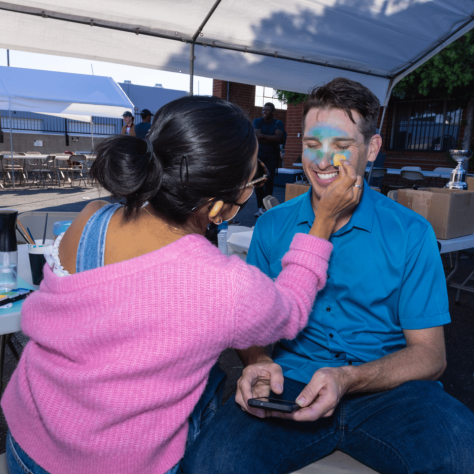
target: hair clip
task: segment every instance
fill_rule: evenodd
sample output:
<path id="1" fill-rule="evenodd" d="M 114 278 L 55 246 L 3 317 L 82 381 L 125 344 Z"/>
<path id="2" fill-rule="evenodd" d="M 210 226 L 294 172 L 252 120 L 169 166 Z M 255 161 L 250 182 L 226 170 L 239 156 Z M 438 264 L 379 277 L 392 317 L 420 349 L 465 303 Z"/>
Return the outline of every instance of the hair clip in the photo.
<path id="1" fill-rule="evenodd" d="M 184 189 L 187 189 L 188 180 L 189 176 L 188 165 L 188 160 L 186 155 L 183 155 L 181 160 L 180 169 L 180 175 L 181 183 Z M 184 182 L 183 178 L 183 161 L 185 161 L 186 167 L 186 178 Z"/>
<path id="2" fill-rule="evenodd" d="M 153 143 L 148 139 L 146 138 L 142 140 L 145 141 L 146 145 L 147 145 L 147 149 L 146 153 L 151 156 L 149 157 L 152 158 L 154 157 L 154 148 Z"/>

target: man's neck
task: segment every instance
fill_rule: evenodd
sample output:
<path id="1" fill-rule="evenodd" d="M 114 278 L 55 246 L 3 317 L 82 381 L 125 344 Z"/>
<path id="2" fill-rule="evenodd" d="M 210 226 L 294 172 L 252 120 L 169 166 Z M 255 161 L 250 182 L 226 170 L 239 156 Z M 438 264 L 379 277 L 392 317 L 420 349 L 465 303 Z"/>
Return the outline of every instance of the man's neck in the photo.
<path id="1" fill-rule="evenodd" d="M 273 120 L 273 116 L 272 116 L 269 118 L 268 119 L 264 117 L 263 120 L 268 123 L 272 122 Z"/>
<path id="2" fill-rule="evenodd" d="M 357 206 L 355 206 L 347 210 L 340 214 L 336 220 L 336 223 L 334 228 L 333 233 L 335 233 L 347 224 L 352 216 Z M 312 195 L 311 202 L 314 213 L 316 214 L 320 199 L 313 192 Z"/>

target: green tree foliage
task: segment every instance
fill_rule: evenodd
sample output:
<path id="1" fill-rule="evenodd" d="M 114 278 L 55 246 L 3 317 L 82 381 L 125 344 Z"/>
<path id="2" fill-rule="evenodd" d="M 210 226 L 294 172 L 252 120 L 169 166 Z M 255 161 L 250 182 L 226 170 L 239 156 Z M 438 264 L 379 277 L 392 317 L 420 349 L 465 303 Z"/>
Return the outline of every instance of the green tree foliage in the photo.
<path id="1" fill-rule="evenodd" d="M 473 96 L 474 76 L 474 34 L 471 30 L 462 37 L 445 48 L 406 77 L 395 86 L 392 92 L 393 96 L 403 99 L 409 99 L 420 96 L 434 95 L 441 98 L 452 98 L 459 99 L 463 106 Z"/>
<path id="2" fill-rule="evenodd" d="M 297 105 L 306 101 L 308 95 L 306 94 L 294 92 L 281 90 L 277 90 L 276 93 L 276 98 L 277 98 L 281 101 L 291 105 Z"/>

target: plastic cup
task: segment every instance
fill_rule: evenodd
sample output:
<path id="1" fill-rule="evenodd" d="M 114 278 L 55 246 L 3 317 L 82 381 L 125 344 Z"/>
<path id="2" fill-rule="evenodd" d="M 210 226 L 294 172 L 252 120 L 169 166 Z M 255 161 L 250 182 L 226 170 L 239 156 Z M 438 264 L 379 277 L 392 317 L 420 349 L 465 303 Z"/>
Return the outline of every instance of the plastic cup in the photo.
<path id="1" fill-rule="evenodd" d="M 28 251 L 32 276 L 32 281 L 34 285 L 39 285 L 43 278 L 43 268 L 46 262 L 44 255 L 44 251 L 48 246 L 53 244 L 53 240 L 49 239 L 46 239 L 43 245 L 43 241 L 44 240 L 40 239 L 35 241 L 35 245 L 28 244 Z"/>

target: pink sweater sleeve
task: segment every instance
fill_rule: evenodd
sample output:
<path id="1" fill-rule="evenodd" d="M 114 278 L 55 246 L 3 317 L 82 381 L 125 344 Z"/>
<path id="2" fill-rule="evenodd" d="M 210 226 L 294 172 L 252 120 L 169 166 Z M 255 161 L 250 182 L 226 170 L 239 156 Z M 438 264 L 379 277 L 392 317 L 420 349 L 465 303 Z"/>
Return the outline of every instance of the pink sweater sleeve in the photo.
<path id="1" fill-rule="evenodd" d="M 233 277 L 234 311 L 234 348 L 243 349 L 254 345 L 263 346 L 284 339 L 293 339 L 306 326 L 316 295 L 325 286 L 329 258 L 333 247 L 331 243 L 323 239 L 304 234 L 296 234 L 288 251 L 282 261 L 282 271 L 275 281 L 263 274 L 258 268 L 243 263 L 234 267 Z"/>

